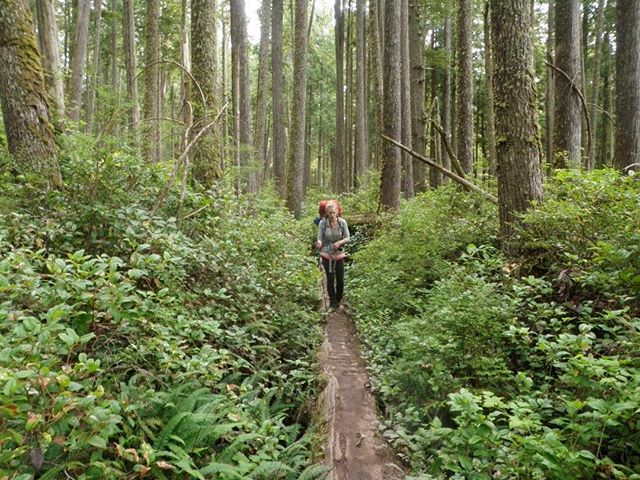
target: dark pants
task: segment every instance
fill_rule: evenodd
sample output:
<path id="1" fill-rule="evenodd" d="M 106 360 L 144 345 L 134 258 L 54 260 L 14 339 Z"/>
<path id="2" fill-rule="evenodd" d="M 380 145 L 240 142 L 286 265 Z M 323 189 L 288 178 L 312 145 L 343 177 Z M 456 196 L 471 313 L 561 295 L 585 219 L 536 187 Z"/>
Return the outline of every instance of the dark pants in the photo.
<path id="1" fill-rule="evenodd" d="M 344 259 L 336 261 L 332 261 L 322 258 L 323 265 L 327 279 L 327 288 L 330 301 L 331 307 L 337 307 L 340 303 L 342 299 L 344 286 Z"/>

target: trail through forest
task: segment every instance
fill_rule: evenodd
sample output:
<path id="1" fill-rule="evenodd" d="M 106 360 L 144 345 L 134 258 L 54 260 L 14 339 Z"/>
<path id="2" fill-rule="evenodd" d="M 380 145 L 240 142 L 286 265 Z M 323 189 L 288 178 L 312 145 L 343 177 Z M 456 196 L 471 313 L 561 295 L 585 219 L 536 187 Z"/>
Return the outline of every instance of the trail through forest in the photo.
<path id="1" fill-rule="evenodd" d="M 368 378 L 355 333 L 355 326 L 349 317 L 342 311 L 335 311 L 328 314 L 321 360 L 327 380 L 324 397 L 328 433 L 326 447 L 326 462 L 334 467 L 326 480 L 399 480 L 405 477 L 398 460 L 379 434 L 377 417 L 373 397 L 367 388 Z"/>

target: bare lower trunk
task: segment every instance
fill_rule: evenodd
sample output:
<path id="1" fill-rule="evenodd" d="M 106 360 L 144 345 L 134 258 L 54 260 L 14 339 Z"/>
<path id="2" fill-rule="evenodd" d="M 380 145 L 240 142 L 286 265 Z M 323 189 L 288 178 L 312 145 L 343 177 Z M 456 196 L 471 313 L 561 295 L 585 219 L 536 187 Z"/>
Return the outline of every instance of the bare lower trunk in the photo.
<path id="1" fill-rule="evenodd" d="M 41 51 L 47 91 L 52 101 L 52 119 L 60 119 L 64 114 L 65 109 L 64 104 L 64 96 L 62 76 L 60 68 L 60 58 L 58 50 L 58 32 L 55 13 L 54 0 L 37 0 L 36 5 L 39 41 L 40 51 Z"/>

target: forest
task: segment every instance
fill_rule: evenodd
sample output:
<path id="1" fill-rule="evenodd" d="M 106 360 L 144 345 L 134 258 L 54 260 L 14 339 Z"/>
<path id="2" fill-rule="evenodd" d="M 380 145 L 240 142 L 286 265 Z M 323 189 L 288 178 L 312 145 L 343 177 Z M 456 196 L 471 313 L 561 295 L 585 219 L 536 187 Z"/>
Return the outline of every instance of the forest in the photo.
<path id="1" fill-rule="evenodd" d="M 474 479 L 640 480 L 640 91 L 640 1 L 629 0 L 0 0 L 0 480 L 63 479 L 346 480 L 326 458 L 327 420 L 322 416 L 326 373 L 319 354 L 332 313 L 322 307 L 322 271 L 314 244 L 319 201 L 337 199 L 352 235 L 346 247 L 344 321 L 354 328 L 377 412 L 376 435 L 391 447 L 407 480 Z"/>

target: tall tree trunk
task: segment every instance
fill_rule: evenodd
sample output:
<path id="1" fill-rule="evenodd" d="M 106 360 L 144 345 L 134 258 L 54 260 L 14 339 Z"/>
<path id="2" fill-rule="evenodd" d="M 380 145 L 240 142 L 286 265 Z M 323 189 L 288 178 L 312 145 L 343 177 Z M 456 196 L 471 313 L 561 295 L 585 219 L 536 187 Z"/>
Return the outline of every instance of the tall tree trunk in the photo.
<path id="1" fill-rule="evenodd" d="M 115 13 L 117 10 L 117 0 L 111 0 L 111 6 L 110 10 L 111 16 L 111 40 L 110 63 L 110 78 L 112 91 L 117 98 L 119 94 L 119 87 L 120 83 L 119 81 L 118 58 L 117 52 L 118 40 L 118 19 Z"/>
<path id="2" fill-rule="evenodd" d="M 191 87 L 193 110 L 193 127 L 191 133 L 193 140 L 208 125 L 213 121 L 217 113 L 215 80 L 217 72 L 216 53 L 216 7 L 215 0 L 192 0 L 191 9 L 191 54 L 192 74 L 200 88 Z M 193 177 L 207 188 L 212 186 L 222 174 L 222 168 L 219 156 L 219 148 L 214 130 L 211 128 L 202 135 L 192 149 L 193 167 Z M 200 90 L 205 97 L 201 97 Z"/>
<path id="3" fill-rule="evenodd" d="M 484 16 L 485 62 L 486 90 L 486 104 L 485 108 L 486 118 L 486 139 L 488 163 L 489 174 L 492 178 L 496 176 L 497 155 L 496 148 L 495 123 L 495 116 L 494 112 L 495 106 L 493 88 L 493 61 L 492 42 L 493 36 L 491 31 L 490 16 L 490 1 L 486 0 Z"/>
<path id="4" fill-rule="evenodd" d="M 271 1 L 267 0 L 262 0 L 260 15 L 261 33 L 259 50 L 258 83 L 256 90 L 256 122 L 254 140 L 254 150 L 259 168 L 265 173 L 268 169 L 268 158 L 266 154 L 267 142 L 267 127 L 268 93 L 270 91 L 268 66 L 269 62 L 269 54 L 271 23 Z"/>
<path id="5" fill-rule="evenodd" d="M 62 75 L 60 68 L 60 60 L 58 48 L 58 32 L 54 4 L 54 0 L 36 0 L 36 6 L 38 25 L 39 45 L 42 56 L 46 87 L 48 93 L 53 102 L 51 119 L 58 120 L 64 115 L 64 97 Z"/>
<path id="6" fill-rule="evenodd" d="M 189 28 L 188 0 L 181 0 L 181 20 L 180 25 L 181 33 L 180 37 L 181 47 L 181 60 L 183 68 L 180 72 L 181 76 L 180 93 L 180 109 L 182 122 L 186 125 L 191 125 L 192 119 L 192 111 L 188 104 L 191 97 L 191 92 L 192 88 L 190 76 L 186 72 L 191 72 L 191 56 Z M 182 143 L 186 146 L 187 138 L 183 138 Z M 185 128 L 184 135 L 189 134 Z"/>
<path id="7" fill-rule="evenodd" d="M 286 194 L 286 163 L 285 161 L 286 149 L 285 119 L 283 93 L 284 87 L 283 59 L 282 48 L 283 26 L 283 0 L 273 0 L 272 5 L 272 93 L 273 139 L 272 143 L 273 161 L 273 165 L 276 187 L 281 197 L 285 198 Z"/>
<path id="8" fill-rule="evenodd" d="M 535 81 L 531 73 L 534 69 L 533 58 L 533 18 L 530 7 L 530 0 L 514 0 L 507 2 L 500 0 L 491 0 L 491 27 L 494 38 L 493 44 L 495 62 L 494 66 L 495 80 L 494 86 L 496 102 L 496 126 L 497 136 L 501 139 L 497 146 L 498 164 L 498 188 L 500 219 L 500 233 L 503 251 L 509 255 L 519 250 L 514 228 L 519 214 L 527 210 L 533 201 L 541 199 L 543 191 L 536 107 L 537 103 Z"/>
<path id="9" fill-rule="evenodd" d="M 443 158 L 442 153 L 444 149 L 440 147 L 444 143 L 435 126 L 435 122 L 440 121 L 441 116 L 438 98 L 438 69 L 432 67 L 431 71 L 430 88 L 430 105 L 428 118 L 430 131 L 430 154 L 436 164 L 443 165 Z M 434 168 L 429 168 L 429 186 L 434 189 L 442 185 L 443 181 L 443 176 L 440 171 Z M 435 51 L 437 36 L 437 32 L 433 31 L 431 35 L 431 49 Z M 445 64 L 445 72 L 447 67 Z"/>
<path id="10" fill-rule="evenodd" d="M 634 171 L 640 170 L 640 34 L 640 3 L 636 0 L 618 0 L 616 12 L 616 119 L 617 125 L 615 139 L 615 147 L 614 166 L 624 172 L 631 164 Z"/>
<path id="11" fill-rule="evenodd" d="M 409 43 L 411 107 L 411 142 L 413 150 L 424 157 L 426 148 L 424 102 L 425 104 L 425 73 L 423 53 L 424 45 L 424 32 L 420 7 L 418 3 L 411 1 L 409 5 L 408 21 L 409 33 Z M 413 165 L 414 188 L 415 192 L 421 192 L 425 190 L 425 169 L 423 163 L 412 159 Z"/>
<path id="12" fill-rule="evenodd" d="M 76 27 L 74 35 L 68 91 L 68 101 L 67 106 L 69 119 L 75 122 L 79 121 L 80 115 L 82 92 L 82 88 L 85 74 L 88 44 L 88 36 L 90 12 L 90 0 L 78 0 Z"/>
<path id="13" fill-rule="evenodd" d="M 37 43 L 31 11 L 23 0 L 0 0 L 0 80 L 0 101 L 9 151 L 13 154 L 20 169 L 38 175 L 43 178 L 49 188 L 62 188 L 62 182 L 58 162 L 58 153 L 53 134 L 53 129 L 49 119 L 49 111 L 43 69 Z"/>
<path id="14" fill-rule="evenodd" d="M 235 66 L 234 71 L 238 77 L 233 80 L 233 85 L 238 88 L 232 93 L 236 99 L 238 110 L 233 111 L 237 119 L 237 125 L 239 129 L 236 133 L 239 149 L 239 157 L 240 165 L 244 171 L 241 177 L 246 177 L 246 184 L 245 188 L 247 192 L 255 192 L 257 188 L 257 172 L 254 164 L 253 137 L 251 114 L 251 105 L 248 48 L 247 43 L 247 22 L 245 12 L 245 0 L 233 0 L 231 4 L 231 17 L 230 26 L 232 46 L 232 61 Z"/>
<path id="15" fill-rule="evenodd" d="M 554 150 L 554 168 L 577 167 L 581 165 L 581 140 L 582 114 L 579 96 L 575 90 L 581 88 L 582 82 L 580 55 L 580 5 L 579 0 L 557 0 L 556 7 L 556 66 L 564 72 L 569 78 L 562 74 L 555 75 L 555 90 Z"/>
<path id="16" fill-rule="evenodd" d="M 384 53 L 384 134 L 393 139 L 399 141 L 401 132 L 401 107 L 400 80 L 398 74 L 400 70 L 401 44 L 401 14 L 399 2 L 389 0 L 385 2 Z M 388 210 L 398 210 L 400 202 L 401 172 L 401 157 L 399 148 L 389 142 L 385 142 L 383 150 L 383 162 L 381 184 L 381 207 Z"/>
<path id="17" fill-rule="evenodd" d="M 412 150 L 412 127 L 411 122 L 412 118 L 411 111 L 411 73 L 410 60 L 409 37 L 409 0 L 400 0 L 401 18 L 401 117 L 401 142 Z M 406 198 L 412 198 L 414 194 L 413 159 L 409 154 L 403 151 L 401 154 L 402 162 L 402 181 L 404 194 Z"/>
<path id="18" fill-rule="evenodd" d="M 456 130 L 457 140 L 457 155 L 464 171 L 469 174 L 473 169 L 473 84 L 471 31 L 472 25 L 472 0 L 458 0 L 457 21 L 457 65 L 456 112 L 457 126 Z"/>
<path id="19" fill-rule="evenodd" d="M 605 0 L 599 0 L 597 10 L 596 16 L 595 39 L 593 67 L 593 76 L 591 86 L 590 97 L 591 106 L 589 115 L 590 119 L 590 132 L 591 139 L 590 144 L 590 148 L 586 164 L 586 170 L 591 170 L 595 167 L 596 155 L 597 151 L 596 144 L 596 140 L 598 120 L 599 115 L 598 110 L 599 92 L 600 86 L 602 50 L 602 38 L 604 27 Z"/>
<path id="20" fill-rule="evenodd" d="M 383 141 L 380 135 L 384 130 L 383 121 L 383 76 L 381 40 L 378 8 L 379 10 L 379 0 L 369 0 L 370 38 L 369 36 L 371 71 L 372 100 L 375 106 L 374 117 L 375 115 L 375 125 L 374 136 L 372 144 L 372 151 L 375 161 L 371 163 L 378 169 L 380 167 L 383 147 Z"/>
<path id="21" fill-rule="evenodd" d="M 334 157 L 335 167 L 332 172 L 333 186 L 335 192 L 343 192 L 345 169 L 345 147 L 344 92 L 344 14 L 342 10 L 341 0 L 335 0 L 334 10 L 335 20 L 335 41 L 336 63 L 336 107 L 335 130 L 335 153 Z"/>
<path id="22" fill-rule="evenodd" d="M 147 9 L 146 14 L 146 32 L 145 55 L 146 64 L 145 71 L 145 130 L 144 153 L 147 163 L 157 163 L 161 157 L 161 145 L 160 100 L 160 49 L 159 28 L 160 4 L 159 0 L 146 0 Z"/>
<path id="23" fill-rule="evenodd" d="M 297 219 L 300 215 L 303 198 L 303 165 L 305 150 L 306 101 L 307 79 L 307 0 L 295 0 L 295 42 L 293 46 L 293 73 L 291 129 L 291 144 L 288 157 L 287 182 L 287 206 Z"/>
<path id="24" fill-rule="evenodd" d="M 603 109 L 608 115 L 601 129 L 601 137 L 599 155 L 597 166 L 600 168 L 611 165 L 613 145 L 613 126 L 610 117 L 613 110 L 611 70 L 612 70 L 612 56 L 609 38 L 609 32 L 605 32 L 603 47 L 604 51 L 605 70 L 602 89 L 603 93 Z"/>
<path id="25" fill-rule="evenodd" d="M 101 40 L 102 12 L 102 0 L 94 0 L 94 39 L 93 60 L 92 71 L 89 76 L 90 83 L 87 89 L 86 114 L 86 130 L 89 132 L 93 131 L 93 126 L 94 122 L 97 91 L 100 84 L 100 62 Z"/>
<path id="26" fill-rule="evenodd" d="M 356 5 L 356 105 L 355 142 L 355 186 L 357 189 L 360 185 L 360 180 L 367 167 L 368 150 L 367 127 L 366 92 L 365 84 L 366 66 L 366 56 L 365 52 L 366 38 L 365 0 L 357 0 Z"/>
<path id="27" fill-rule="evenodd" d="M 453 91 L 452 86 L 452 67 L 453 51 L 452 28 L 452 22 L 451 17 L 446 16 L 444 33 L 445 37 L 444 41 L 445 47 L 445 59 L 446 61 L 443 81 L 442 126 L 448 141 L 451 145 L 453 123 L 452 118 L 452 95 Z M 446 148 L 444 139 L 441 139 L 442 165 L 445 169 L 451 170 L 451 160 L 448 152 Z M 448 177 L 444 177 L 442 182 L 448 182 Z"/>
<path id="28" fill-rule="evenodd" d="M 547 66 L 547 77 L 545 107 L 546 124 L 545 127 L 545 156 L 548 167 L 553 165 L 553 154 L 554 148 L 553 141 L 555 106 L 555 74 L 551 66 Z M 553 34 L 555 22 L 555 0 L 549 0 L 548 5 L 548 29 L 546 45 L 546 53 L 547 63 L 551 65 L 555 64 L 554 57 L 554 34 Z"/>
<path id="29" fill-rule="evenodd" d="M 129 120 L 134 135 L 133 139 L 136 146 L 139 144 L 138 130 L 139 126 L 139 118 L 138 96 L 136 76 L 135 36 L 134 12 L 133 7 L 133 0 L 123 0 L 123 42 L 127 89 L 129 105 Z"/>
<path id="30" fill-rule="evenodd" d="M 353 72 L 353 18 L 351 6 L 353 0 L 348 0 L 345 19 L 346 23 L 345 42 L 346 69 L 345 84 L 345 165 L 342 177 L 343 183 L 341 192 L 350 190 L 353 176 L 353 128 L 354 122 L 353 101 L 354 97 Z"/>

